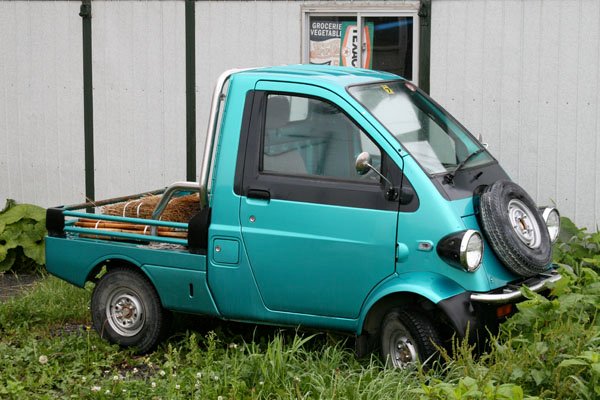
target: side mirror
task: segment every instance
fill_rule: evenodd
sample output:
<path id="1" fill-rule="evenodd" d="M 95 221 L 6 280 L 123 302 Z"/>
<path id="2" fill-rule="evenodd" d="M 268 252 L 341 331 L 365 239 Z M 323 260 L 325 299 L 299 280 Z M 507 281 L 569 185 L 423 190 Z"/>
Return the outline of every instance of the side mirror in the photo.
<path id="1" fill-rule="evenodd" d="M 364 175 L 371 170 L 381 177 L 385 181 L 393 188 L 392 182 L 383 175 L 376 169 L 372 166 L 371 161 L 372 163 L 371 155 L 367 152 L 361 152 L 357 157 L 355 163 L 355 169 L 359 175 Z"/>
<path id="2" fill-rule="evenodd" d="M 355 162 L 355 166 L 356 172 L 360 175 L 364 175 L 368 173 L 372 168 L 371 164 L 372 160 L 371 155 L 367 152 L 361 152 L 357 157 Z"/>

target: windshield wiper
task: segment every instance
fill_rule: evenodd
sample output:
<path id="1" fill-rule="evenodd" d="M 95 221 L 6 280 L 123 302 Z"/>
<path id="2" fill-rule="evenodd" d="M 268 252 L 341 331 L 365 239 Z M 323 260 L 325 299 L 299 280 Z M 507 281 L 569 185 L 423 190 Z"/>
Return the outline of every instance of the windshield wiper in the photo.
<path id="1" fill-rule="evenodd" d="M 453 183 L 456 173 L 464 167 L 471 159 L 485 151 L 484 147 L 479 149 L 469 154 L 464 160 L 459 163 L 455 169 L 444 176 L 444 183 L 449 184 Z"/>

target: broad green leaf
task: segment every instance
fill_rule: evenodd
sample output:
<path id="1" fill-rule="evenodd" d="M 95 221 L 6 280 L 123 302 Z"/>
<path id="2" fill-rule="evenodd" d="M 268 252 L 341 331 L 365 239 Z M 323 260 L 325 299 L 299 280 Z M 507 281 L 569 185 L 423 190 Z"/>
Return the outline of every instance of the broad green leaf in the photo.
<path id="1" fill-rule="evenodd" d="M 539 370 L 535 369 L 532 369 L 530 373 L 536 384 L 538 387 L 545 379 L 545 375 L 544 371 Z"/>
<path id="2" fill-rule="evenodd" d="M 543 354 L 547 352 L 548 350 L 548 345 L 544 342 L 536 342 L 535 345 L 536 352 L 539 354 Z"/>
<path id="3" fill-rule="evenodd" d="M 503 384 L 497 388 L 496 395 L 496 399 L 517 400 L 522 400 L 524 397 L 523 389 L 519 386 L 514 384 Z"/>
<path id="4" fill-rule="evenodd" d="M 563 367 L 576 366 L 587 366 L 588 364 L 587 362 L 579 359 L 574 358 L 572 359 L 563 360 L 558 366 L 559 368 Z"/>
<path id="5" fill-rule="evenodd" d="M 7 225 L 14 223 L 24 218 L 29 218 L 38 221 L 45 219 L 45 209 L 37 206 L 26 204 L 18 204 L 0 213 L 0 221 Z"/>
<path id="6" fill-rule="evenodd" d="M 2 261 L 0 261 L 0 273 L 8 271 L 13 265 L 16 259 L 17 252 L 14 250 L 10 250 Z"/>
<path id="7" fill-rule="evenodd" d="M 34 242 L 30 244 L 22 246 L 24 255 L 29 258 L 35 261 L 39 265 L 43 265 L 45 262 L 45 247 L 44 242 L 40 243 Z"/>

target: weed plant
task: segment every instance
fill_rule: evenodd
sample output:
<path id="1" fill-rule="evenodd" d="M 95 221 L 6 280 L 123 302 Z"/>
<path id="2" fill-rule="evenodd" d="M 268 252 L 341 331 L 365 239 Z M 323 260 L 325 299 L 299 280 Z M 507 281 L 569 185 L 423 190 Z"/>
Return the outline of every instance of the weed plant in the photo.
<path id="1" fill-rule="evenodd" d="M 502 324 L 500 333 L 492 338 L 490 351 L 477 357 L 466 342 L 456 344 L 452 354 L 442 351 L 442 362 L 424 370 L 419 367 L 402 371 L 385 368 L 376 356 L 357 361 L 348 338 L 330 334 L 251 326 L 178 315 L 174 335 L 157 350 L 147 356 L 139 356 L 103 341 L 91 328 L 88 309 L 91 287 L 79 289 L 52 277 L 46 277 L 31 290 L 0 305 L 0 398 L 17 399 L 25 398 L 188 399 L 480 399 L 596 399 L 600 397 L 600 326 L 597 319 L 600 302 L 600 234 L 580 230 L 564 221 L 566 234 L 555 249 L 555 261 L 572 267 L 562 267 L 561 272 L 565 278 L 557 284 L 550 299 L 526 291 L 528 300 L 518 305 L 519 312 Z"/>

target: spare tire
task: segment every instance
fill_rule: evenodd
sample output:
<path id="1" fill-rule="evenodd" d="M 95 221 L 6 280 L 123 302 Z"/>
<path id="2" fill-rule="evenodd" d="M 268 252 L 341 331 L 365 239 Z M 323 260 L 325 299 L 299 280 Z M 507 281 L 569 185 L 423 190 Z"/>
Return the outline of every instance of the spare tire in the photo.
<path id="1" fill-rule="evenodd" d="M 487 187 L 480 196 L 480 219 L 485 236 L 498 257 L 505 267 L 517 274 L 527 277 L 535 275 L 546 270 L 552 258 L 552 249 L 547 227 L 533 200 L 520 186 L 513 182 L 501 180 Z"/>

